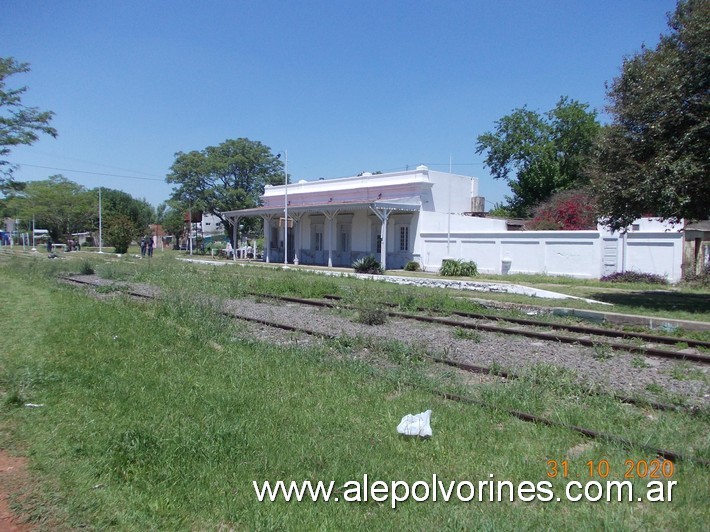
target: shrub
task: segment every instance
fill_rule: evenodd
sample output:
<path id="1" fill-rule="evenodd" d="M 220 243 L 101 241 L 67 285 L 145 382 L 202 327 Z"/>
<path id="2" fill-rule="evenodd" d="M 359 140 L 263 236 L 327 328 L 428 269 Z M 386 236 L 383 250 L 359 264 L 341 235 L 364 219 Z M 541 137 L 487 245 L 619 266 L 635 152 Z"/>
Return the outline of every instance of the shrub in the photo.
<path id="1" fill-rule="evenodd" d="M 387 312 L 382 308 L 378 306 L 361 306 L 358 311 L 357 322 L 368 325 L 381 325 L 385 323 L 387 319 Z"/>
<path id="2" fill-rule="evenodd" d="M 566 190 L 555 194 L 536 208 L 534 218 L 526 227 L 535 230 L 576 230 L 595 229 L 597 225 L 596 209 L 594 199 L 589 193 L 583 190 Z"/>
<path id="3" fill-rule="evenodd" d="M 420 271 L 421 269 L 420 264 L 416 261 L 409 261 L 405 266 L 404 270 L 407 271 Z"/>
<path id="4" fill-rule="evenodd" d="M 95 271 L 92 265 L 89 260 L 84 260 L 81 265 L 80 270 L 81 274 L 88 275 L 92 275 L 96 272 Z"/>
<path id="5" fill-rule="evenodd" d="M 476 262 L 470 261 L 464 261 L 461 259 L 444 259 L 442 263 L 439 273 L 443 276 L 470 277 L 476 276 L 478 274 Z"/>
<path id="6" fill-rule="evenodd" d="M 666 285 L 668 282 L 666 278 L 662 276 L 654 274 L 631 271 L 626 272 L 619 272 L 602 277 L 600 280 L 604 282 L 621 283 L 641 283 Z"/>
<path id="7" fill-rule="evenodd" d="M 380 263 L 376 260 L 374 256 L 370 255 L 356 260 L 352 263 L 352 267 L 353 267 L 356 273 L 361 273 L 376 274 L 380 275 L 384 273 Z"/>
<path id="8" fill-rule="evenodd" d="M 127 253 L 130 243 L 137 236 L 137 232 L 134 223 L 129 217 L 120 214 L 111 217 L 106 221 L 107 228 L 105 233 L 109 243 L 115 247 L 115 253 L 122 254 Z"/>
<path id="9" fill-rule="evenodd" d="M 686 272 L 683 277 L 682 283 L 690 287 L 701 288 L 710 288 L 710 267 L 708 267 L 702 273 L 698 274 L 694 272 Z"/>

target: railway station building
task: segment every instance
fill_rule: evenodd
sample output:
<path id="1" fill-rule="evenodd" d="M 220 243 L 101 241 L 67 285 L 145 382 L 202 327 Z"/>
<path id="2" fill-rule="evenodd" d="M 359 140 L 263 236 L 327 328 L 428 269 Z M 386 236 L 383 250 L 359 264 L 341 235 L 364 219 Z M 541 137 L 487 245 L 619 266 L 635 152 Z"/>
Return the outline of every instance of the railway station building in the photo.
<path id="1" fill-rule="evenodd" d="M 440 265 L 443 258 L 451 254 L 452 234 L 461 232 L 506 231 L 505 221 L 474 216 L 483 210 L 483 199 L 478 196 L 478 178 L 430 170 L 424 165 L 413 170 L 381 174 L 364 173 L 358 176 L 266 187 L 260 207 L 222 213 L 238 227 L 240 218 L 258 216 L 264 220 L 264 261 L 269 262 L 284 262 L 286 252 L 289 263 L 330 266 L 350 266 L 354 260 L 373 254 L 386 269 L 402 268 L 412 260 L 424 265 Z M 428 234 L 439 236 L 429 239 Z"/>
<path id="2" fill-rule="evenodd" d="M 601 226 L 594 230 L 566 231 L 522 231 L 508 220 L 485 217 L 478 178 L 431 170 L 424 165 L 412 170 L 377 174 L 366 173 L 350 177 L 293 183 L 266 187 L 259 207 L 221 213 L 233 223 L 235 243 L 240 220 L 247 217 L 261 217 L 264 223 L 264 247 L 261 259 L 267 262 L 338 267 L 350 267 L 354 260 L 369 255 L 375 256 L 385 269 L 401 269 L 410 261 L 417 261 L 424 271 L 437 271 L 445 258 L 475 261 L 479 271 L 486 273 L 538 273 L 596 279 L 616 272 L 635 271 L 664 275 L 671 283 L 681 279 L 683 260 L 683 225 L 674 226 L 650 219 L 638 220 L 623 234 L 610 232 Z"/>

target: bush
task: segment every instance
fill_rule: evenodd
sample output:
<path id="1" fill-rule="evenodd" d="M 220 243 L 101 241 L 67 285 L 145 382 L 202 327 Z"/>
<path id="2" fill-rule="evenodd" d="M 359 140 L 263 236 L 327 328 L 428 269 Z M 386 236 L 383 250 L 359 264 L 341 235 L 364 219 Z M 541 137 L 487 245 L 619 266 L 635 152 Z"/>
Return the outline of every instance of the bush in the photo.
<path id="1" fill-rule="evenodd" d="M 352 265 L 356 273 L 361 273 L 376 274 L 380 275 L 384 273 L 380 263 L 374 258 L 376 257 L 370 255 L 370 256 L 363 257 L 353 262 Z"/>
<path id="2" fill-rule="evenodd" d="M 596 209 L 594 199 L 586 190 L 566 190 L 561 192 L 557 192 L 535 209 L 535 215 L 532 221 L 526 227 L 533 230 L 574 230 L 597 229 L 597 220 Z"/>
<path id="3" fill-rule="evenodd" d="M 363 306 L 359 308 L 357 320 L 360 323 L 368 325 L 381 325 L 385 323 L 387 319 L 387 312 L 382 308 L 378 306 Z"/>
<path id="4" fill-rule="evenodd" d="M 133 221 L 125 215 L 116 215 L 109 218 L 106 223 L 107 228 L 105 233 L 108 241 L 115 249 L 115 253 L 120 254 L 126 254 L 131 241 L 138 235 Z"/>
<path id="5" fill-rule="evenodd" d="M 710 288 L 710 266 L 705 271 L 699 274 L 692 272 L 686 272 L 683 277 L 682 281 L 684 285 L 691 287 L 700 288 Z"/>
<path id="6" fill-rule="evenodd" d="M 604 282 L 621 283 L 641 283 L 667 285 L 668 283 L 667 278 L 654 274 L 631 271 L 627 272 L 619 272 L 602 277 L 600 280 Z"/>
<path id="7" fill-rule="evenodd" d="M 407 271 L 412 271 L 416 272 L 421 270 L 420 264 L 416 261 L 409 261 L 405 266 L 404 270 Z"/>
<path id="8" fill-rule="evenodd" d="M 470 261 L 464 261 L 461 259 L 446 259 L 442 261 L 442 265 L 440 269 L 439 274 L 443 276 L 470 277 L 476 276 L 478 274 L 476 262 Z"/>
<path id="9" fill-rule="evenodd" d="M 89 260 L 84 260 L 81 265 L 80 270 L 81 274 L 88 275 L 92 275 L 96 272 L 95 271 L 92 265 Z"/>

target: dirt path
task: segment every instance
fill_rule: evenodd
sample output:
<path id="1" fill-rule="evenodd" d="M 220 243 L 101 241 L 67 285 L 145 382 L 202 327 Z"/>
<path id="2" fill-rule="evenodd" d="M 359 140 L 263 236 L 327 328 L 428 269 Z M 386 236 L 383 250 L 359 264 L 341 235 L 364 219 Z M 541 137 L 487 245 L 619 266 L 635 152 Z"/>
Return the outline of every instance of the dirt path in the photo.
<path id="1" fill-rule="evenodd" d="M 23 517 L 15 514 L 11 511 L 9 501 L 10 493 L 21 491 L 23 487 L 27 485 L 28 481 L 28 477 L 25 458 L 11 456 L 7 451 L 0 449 L 0 531 L 5 532 L 22 532 L 31 531 L 32 527 L 25 523 Z"/>

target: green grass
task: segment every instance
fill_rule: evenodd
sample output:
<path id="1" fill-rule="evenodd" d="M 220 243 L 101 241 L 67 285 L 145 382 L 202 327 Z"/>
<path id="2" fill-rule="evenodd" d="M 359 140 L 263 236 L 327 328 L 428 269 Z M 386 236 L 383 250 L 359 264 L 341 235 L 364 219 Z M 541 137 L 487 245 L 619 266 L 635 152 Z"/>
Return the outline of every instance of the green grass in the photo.
<path id="1" fill-rule="evenodd" d="M 691 288 L 682 285 L 665 287 L 660 291 L 657 285 L 637 283 L 603 283 L 599 281 L 540 275 L 478 276 L 477 280 L 517 283 L 609 303 L 613 306 L 595 304 L 577 300 L 555 300 L 501 293 L 484 293 L 408 287 L 348 278 L 338 278 L 290 269 L 285 271 L 278 265 L 257 264 L 244 266 L 230 265 L 222 266 L 189 265 L 174 259 L 188 257 L 184 252 L 158 250 L 152 259 L 135 258 L 139 253 L 138 248 L 132 248 L 120 259 L 110 253 L 102 256 L 92 253 L 67 253 L 63 262 L 84 261 L 88 255 L 94 269 L 104 277 L 115 279 L 133 279 L 162 285 L 167 287 L 180 286 L 200 278 L 205 290 L 224 295 L 241 296 L 249 292 L 264 292 L 305 297 L 319 297 L 330 294 L 348 297 L 354 292 L 368 291 L 371 298 L 412 307 L 412 303 L 438 311 L 447 310 L 482 310 L 478 304 L 464 301 L 466 297 L 476 297 L 506 303 L 547 307 L 566 307 L 710 322 L 710 293 L 707 289 Z M 431 276 L 416 272 L 415 276 Z M 411 272 L 397 272 L 411 276 Z M 80 271 L 77 265 L 73 271 Z"/>
<path id="2" fill-rule="evenodd" d="M 594 352 L 593 357 L 597 360 L 602 361 L 611 359 L 613 356 L 613 349 L 607 344 L 595 343 L 593 346 L 593 350 Z"/>
<path id="3" fill-rule="evenodd" d="M 50 278 L 71 263 L 0 261 L 4 287 L 3 351 L 0 355 L 1 446 L 29 456 L 31 473 L 42 486 L 19 503 L 41 525 L 51 518 L 66 528 L 137 530 L 300 529 L 538 529 L 561 528 L 629 530 L 669 527 L 698 531 L 707 520 L 710 470 L 691 463 L 678 464 L 673 503 L 403 503 L 394 511 L 386 503 L 257 503 L 251 484 L 253 480 L 336 480 L 339 485 L 367 474 L 372 479 L 418 481 L 436 476 L 446 480 L 488 480 L 490 475 L 515 482 L 547 480 L 547 459 L 561 460 L 588 440 L 567 430 L 524 423 L 504 413 L 509 408 L 528 410 L 555 420 L 617 434 L 639 442 L 710 458 L 708 414 L 659 413 L 623 406 L 608 398 L 586 396 L 572 374 L 541 365 L 519 381 L 467 389 L 453 376 L 424 362 L 417 350 L 401 342 L 345 338 L 312 347 L 278 347 L 255 341 L 242 325 L 216 314 L 207 294 L 244 294 L 260 275 L 249 268 L 229 270 L 178 265 L 155 259 L 148 264 L 123 260 L 95 266 L 97 272 L 110 271 L 114 277 L 152 280 L 174 289 L 170 297 L 157 304 L 136 303 L 125 297 L 97 301 L 72 288 L 58 285 Z M 615 480 L 622 480 L 625 459 L 653 459 L 645 452 L 597 441 L 570 462 L 570 479 L 587 480 L 586 461 L 608 459 Z M 280 275 L 263 275 L 262 288 L 331 293 L 334 287 L 343 293 L 360 286 L 317 276 Z M 430 440 L 403 440 L 394 430 L 402 415 L 432 408 L 434 435 Z M 490 409 L 446 401 L 430 392 L 435 389 L 446 389 L 488 400 Z M 384 364 L 362 363 L 353 357 L 365 350 Z M 23 408 L 24 401 L 45 404 L 43 408 Z"/>
<path id="4" fill-rule="evenodd" d="M 675 380 L 699 380 L 705 382 L 709 381 L 706 373 L 686 361 L 683 361 L 675 363 L 669 373 Z"/>
<path id="5" fill-rule="evenodd" d="M 482 337 L 480 333 L 474 330 L 464 328 L 460 327 L 456 327 L 453 332 L 454 337 L 460 339 L 473 341 L 479 343 Z"/>
<path id="6" fill-rule="evenodd" d="M 632 359 L 631 365 L 635 368 L 639 369 L 643 369 L 651 366 L 646 362 L 644 357 L 641 355 L 634 355 Z"/>

